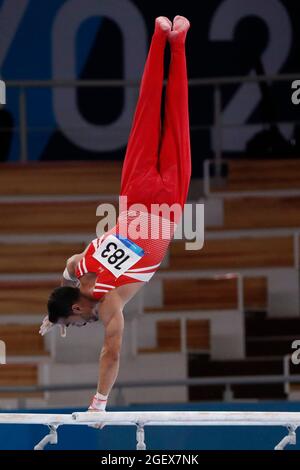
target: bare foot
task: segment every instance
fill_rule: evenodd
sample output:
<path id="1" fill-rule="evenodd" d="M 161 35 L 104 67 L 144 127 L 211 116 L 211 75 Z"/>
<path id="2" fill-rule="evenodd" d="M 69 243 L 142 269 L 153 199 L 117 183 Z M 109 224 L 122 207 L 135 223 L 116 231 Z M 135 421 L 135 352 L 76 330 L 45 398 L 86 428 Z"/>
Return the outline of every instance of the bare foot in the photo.
<path id="1" fill-rule="evenodd" d="M 186 35 L 190 27 L 190 22 L 185 17 L 177 15 L 174 19 L 173 22 L 173 27 L 168 36 L 170 42 L 172 43 L 176 41 L 177 42 L 178 41 L 184 43 L 185 41 Z"/>
<path id="2" fill-rule="evenodd" d="M 155 21 L 155 32 L 164 32 L 165 34 L 170 32 L 172 28 L 172 23 L 167 17 L 161 16 L 159 17 L 157 17 Z"/>

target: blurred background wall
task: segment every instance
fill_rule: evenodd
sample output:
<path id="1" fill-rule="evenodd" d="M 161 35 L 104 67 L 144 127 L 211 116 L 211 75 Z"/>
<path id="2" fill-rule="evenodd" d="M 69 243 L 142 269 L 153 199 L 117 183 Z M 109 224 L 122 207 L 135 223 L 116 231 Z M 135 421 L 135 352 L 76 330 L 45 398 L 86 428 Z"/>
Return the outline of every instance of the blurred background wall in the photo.
<path id="1" fill-rule="evenodd" d="M 299 68 L 298 50 L 300 46 L 300 33 L 296 23 L 300 12 L 299 3 L 291 0 L 245 0 L 180 1 L 98 0 L 41 1 L 37 0 L 0 0 L 0 74 L 4 80 L 89 80 L 122 79 L 139 82 L 156 16 L 165 15 L 172 18 L 179 13 L 189 17 L 192 25 L 187 44 L 189 75 L 191 79 L 228 76 L 271 75 L 297 72 Z M 84 160 L 123 159 L 137 94 L 136 87 L 121 88 L 52 88 L 34 88 L 26 89 L 28 141 L 28 159 L 33 160 Z M 222 123 L 227 127 L 223 135 L 223 155 L 260 154 L 268 149 L 268 137 L 261 133 L 267 123 L 275 121 L 280 124 L 273 140 L 272 155 L 285 151 L 292 155 L 296 154 L 295 145 L 300 145 L 296 127 L 292 121 L 297 118 L 297 107 L 291 104 L 290 82 L 276 82 L 265 86 L 251 83 L 222 86 Z M 214 153 L 214 135 L 212 127 L 214 116 L 214 88 L 210 86 L 191 86 L 190 93 L 191 132 L 193 163 L 193 176 L 202 176 L 202 161 Z M 20 88 L 8 88 L 6 108 L 1 110 L 0 121 L 5 129 L 1 135 L 0 156 L 1 161 L 17 161 L 20 157 L 20 142 L 18 128 L 20 124 L 19 107 Z"/>

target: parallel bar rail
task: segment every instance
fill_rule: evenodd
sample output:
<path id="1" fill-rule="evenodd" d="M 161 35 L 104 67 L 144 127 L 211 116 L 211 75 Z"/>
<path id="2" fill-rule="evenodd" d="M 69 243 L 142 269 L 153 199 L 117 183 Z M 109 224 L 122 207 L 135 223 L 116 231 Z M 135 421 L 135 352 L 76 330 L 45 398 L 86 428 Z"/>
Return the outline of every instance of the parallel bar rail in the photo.
<path id="1" fill-rule="evenodd" d="M 57 432 L 57 428 L 62 425 L 85 425 L 102 428 L 106 425 L 126 426 L 131 425 L 136 426 L 137 450 L 146 450 L 144 427 L 147 426 L 285 426 L 288 430 L 288 435 L 282 439 L 275 449 L 282 450 L 288 444 L 296 444 L 296 430 L 300 424 L 300 412 L 230 412 L 232 411 L 220 412 L 182 411 L 175 411 L 147 412 L 139 411 L 137 412 L 76 412 L 72 414 L 36 414 L 0 413 L 0 424 L 42 424 L 47 425 L 50 431 L 35 447 L 35 450 L 43 450 L 47 443 L 57 444 L 58 439 Z"/>

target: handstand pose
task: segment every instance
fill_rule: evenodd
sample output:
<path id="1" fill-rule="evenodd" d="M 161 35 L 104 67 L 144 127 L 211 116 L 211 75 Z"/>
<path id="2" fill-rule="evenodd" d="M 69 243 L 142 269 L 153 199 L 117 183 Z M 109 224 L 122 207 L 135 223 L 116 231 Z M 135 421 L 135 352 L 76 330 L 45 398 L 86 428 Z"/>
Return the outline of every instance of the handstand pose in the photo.
<path id="1" fill-rule="evenodd" d="M 167 250 L 185 203 L 189 186 L 191 170 L 188 103 L 188 89 L 185 50 L 185 38 L 190 25 L 188 19 L 177 15 L 172 22 L 167 17 L 158 17 L 155 22 L 155 29 L 142 80 L 139 98 L 129 139 L 122 173 L 121 188 L 121 196 L 128 196 L 127 204 L 131 209 L 125 212 L 121 212 L 116 226 L 100 238 L 93 240 L 81 254 L 77 254 L 68 259 L 63 278 L 63 286 L 53 290 L 48 302 L 48 315 L 42 324 L 40 332 L 44 334 L 55 324 L 59 324 L 63 328 L 72 325 L 80 326 L 101 319 L 105 330 L 104 342 L 100 356 L 98 389 L 88 410 L 100 411 L 105 410 L 106 402 L 117 376 L 124 324 L 123 309 L 125 305 L 153 275 L 158 268 Z M 171 50 L 171 57 L 166 94 L 164 124 L 161 130 L 161 101 L 163 82 L 164 50 L 168 40 Z M 132 237 L 125 229 L 137 220 L 141 228 L 160 222 L 158 236 Z M 180 213 L 160 216 L 152 212 L 153 204 L 163 204 L 169 207 L 175 204 L 179 207 Z M 144 208 L 136 210 L 135 204 L 142 204 Z"/>

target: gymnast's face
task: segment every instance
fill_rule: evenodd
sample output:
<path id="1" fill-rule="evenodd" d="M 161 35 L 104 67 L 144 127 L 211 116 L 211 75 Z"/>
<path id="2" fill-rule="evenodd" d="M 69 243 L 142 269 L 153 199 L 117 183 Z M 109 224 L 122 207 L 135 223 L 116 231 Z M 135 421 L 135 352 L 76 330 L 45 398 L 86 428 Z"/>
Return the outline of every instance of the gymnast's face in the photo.
<path id="1" fill-rule="evenodd" d="M 72 307 L 73 313 L 66 318 L 60 319 L 59 323 L 63 324 L 68 327 L 69 326 L 75 326 L 80 327 L 84 326 L 88 323 L 92 323 L 98 320 L 98 315 L 97 304 L 88 300 L 84 297 L 81 297 L 78 302 L 74 303 Z"/>
<path id="2" fill-rule="evenodd" d="M 98 320 L 98 317 L 94 316 L 88 316 L 80 314 L 73 314 L 75 315 L 70 315 L 68 318 L 62 319 L 58 323 L 63 324 L 68 327 L 69 326 L 75 326 L 80 327 L 84 326 L 89 323 L 92 323 Z"/>

